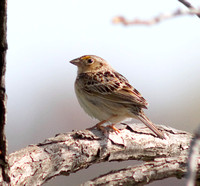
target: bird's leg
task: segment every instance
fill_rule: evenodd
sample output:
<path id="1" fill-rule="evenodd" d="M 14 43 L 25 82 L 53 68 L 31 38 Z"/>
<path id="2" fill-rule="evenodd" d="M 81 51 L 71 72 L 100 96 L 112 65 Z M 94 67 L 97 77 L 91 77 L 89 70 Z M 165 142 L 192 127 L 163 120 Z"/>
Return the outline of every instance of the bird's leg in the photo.
<path id="1" fill-rule="evenodd" d="M 107 122 L 108 121 L 110 120 L 108 119 L 109 120 L 105 120 L 101 121 L 94 126 L 98 128 L 103 127 L 101 125 Z"/>
<path id="2" fill-rule="evenodd" d="M 100 122 L 95 125 L 96 127 L 104 132 L 105 132 L 105 127 L 102 126 L 102 124 L 106 123 L 108 121 L 117 116 L 118 115 L 115 115 L 106 120 L 104 120 Z M 121 133 L 120 132 L 114 125 L 116 124 L 112 124 L 107 126 L 112 129 L 117 133 Z"/>
<path id="3" fill-rule="evenodd" d="M 103 124 L 107 122 L 111 119 L 117 116 L 115 115 L 105 120 L 101 121 L 94 126 L 90 128 L 87 129 L 92 129 L 96 127 L 101 130 L 105 133 L 106 131 L 104 126 L 102 126 Z M 114 125 L 116 124 L 112 124 L 107 126 L 112 129 L 117 133 L 121 133 L 120 132 Z"/>
<path id="4" fill-rule="evenodd" d="M 104 126 L 101 126 L 109 120 L 104 120 L 100 122 L 95 125 L 96 128 L 97 126 L 97 129 L 101 130 L 105 135 L 107 131 L 106 130 Z"/>
<path id="5" fill-rule="evenodd" d="M 94 129 L 96 127 L 101 130 L 105 130 L 103 126 L 100 126 L 103 124 L 107 122 L 109 120 L 104 120 L 102 121 L 101 121 L 94 126 L 90 128 L 86 128 L 89 129 Z"/>
<path id="6" fill-rule="evenodd" d="M 116 132 L 116 133 L 120 133 L 120 129 L 119 131 L 114 125 L 116 124 L 113 124 L 108 126 Z"/>

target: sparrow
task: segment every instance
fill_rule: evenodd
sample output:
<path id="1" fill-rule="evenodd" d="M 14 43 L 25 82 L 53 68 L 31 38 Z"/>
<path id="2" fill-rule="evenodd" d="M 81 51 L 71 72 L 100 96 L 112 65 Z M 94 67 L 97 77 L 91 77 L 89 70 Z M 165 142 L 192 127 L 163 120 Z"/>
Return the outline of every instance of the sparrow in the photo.
<path id="1" fill-rule="evenodd" d="M 108 126 L 113 129 L 117 132 L 120 132 L 114 125 L 128 118 L 132 118 L 140 120 L 160 138 L 165 139 L 164 135 L 150 120 L 144 113 L 143 109 L 147 109 L 148 103 L 142 96 L 128 81 L 125 77 L 113 69 L 105 60 L 100 57 L 93 55 L 84 55 L 84 56 L 71 60 L 70 63 L 77 66 L 78 70 L 76 79 L 75 84 L 75 90 L 78 101 L 81 106 L 86 113 L 92 117 L 97 119 L 100 121 L 95 126 L 98 128 L 103 130 L 103 124 L 108 122 L 112 124 Z"/>

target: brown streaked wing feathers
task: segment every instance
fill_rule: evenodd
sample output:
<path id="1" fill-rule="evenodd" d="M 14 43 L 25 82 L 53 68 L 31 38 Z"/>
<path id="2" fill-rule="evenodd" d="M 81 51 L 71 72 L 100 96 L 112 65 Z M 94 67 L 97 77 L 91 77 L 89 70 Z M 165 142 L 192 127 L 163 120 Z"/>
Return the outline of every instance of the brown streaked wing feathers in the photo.
<path id="1" fill-rule="evenodd" d="M 118 103 L 127 104 L 131 105 L 131 104 L 140 106 L 143 108 L 147 108 L 148 103 L 146 101 L 141 95 L 138 91 L 131 86 L 126 78 L 120 74 L 116 72 L 108 73 L 109 72 L 104 72 L 105 75 L 100 74 L 97 76 L 98 72 L 97 74 L 89 74 L 83 73 L 78 76 L 76 83 L 80 83 L 81 86 L 84 91 L 93 96 L 96 96 L 106 100 L 112 101 Z"/>

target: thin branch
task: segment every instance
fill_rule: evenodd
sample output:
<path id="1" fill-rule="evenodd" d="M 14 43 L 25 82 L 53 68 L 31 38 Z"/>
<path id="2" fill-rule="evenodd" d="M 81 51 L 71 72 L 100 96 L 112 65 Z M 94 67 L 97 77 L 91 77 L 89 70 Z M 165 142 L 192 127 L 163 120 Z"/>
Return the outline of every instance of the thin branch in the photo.
<path id="1" fill-rule="evenodd" d="M 127 26 L 128 25 L 147 25 L 145 26 L 153 25 L 165 20 L 179 16 L 184 15 L 200 15 L 200 10 L 193 9 L 185 10 L 181 10 L 179 9 L 171 13 L 166 14 L 162 14 L 155 17 L 149 20 L 133 19 L 135 20 L 129 21 L 125 18 L 122 16 L 118 16 L 113 18 L 112 22 L 115 24 L 119 24 L 120 23 Z"/>
<path id="2" fill-rule="evenodd" d="M 32 145 L 9 155 L 10 174 L 11 180 L 11 185 L 36 185 L 40 185 L 52 178 L 59 175 L 68 175 L 87 167 L 93 164 L 108 161 L 116 161 L 135 160 L 152 161 L 156 158 L 187 156 L 190 142 L 192 135 L 186 132 L 163 126 L 159 126 L 157 127 L 165 133 L 166 141 L 158 138 L 147 128 L 141 124 L 121 124 L 116 127 L 121 131 L 118 135 L 114 132 L 110 131 L 107 136 L 103 135 L 101 131 L 95 129 L 73 132 L 64 134 L 60 134 L 53 138 L 48 139 L 43 142 L 36 145 Z"/>
<path id="3" fill-rule="evenodd" d="M 195 9 L 195 8 L 194 5 L 193 7 L 191 3 L 185 0 L 177 0 L 180 2 L 188 8 L 191 9 Z M 199 17 L 200 19 L 200 15 L 199 14 L 195 14 Z"/>
<path id="4" fill-rule="evenodd" d="M 144 185 L 156 180 L 161 180 L 165 178 L 174 177 L 181 178 L 185 175 L 187 171 L 186 167 L 187 161 L 187 156 L 177 156 L 179 157 L 165 158 L 158 158 L 153 161 L 147 162 L 141 165 L 139 165 L 115 171 L 112 171 L 99 177 L 87 182 L 81 185 L 84 186 L 111 185 L 115 186 L 120 185 Z M 198 160 L 198 165 L 200 165 L 200 156 Z"/>
<path id="5" fill-rule="evenodd" d="M 198 158 L 200 150 L 200 127 L 199 127 L 195 134 L 195 135 L 191 142 L 190 147 L 188 161 L 188 175 L 187 186 L 191 186 L 195 185 L 196 181 L 196 175 L 198 171 Z"/>
<path id="6" fill-rule="evenodd" d="M 0 165 L 3 176 L 4 181 L 9 182 L 10 180 L 8 176 L 8 165 L 6 157 L 7 152 L 7 148 L 5 132 L 6 116 L 6 100 L 7 100 L 6 96 L 5 81 L 6 61 L 7 41 L 7 0 L 1 0 L 0 3 Z"/>

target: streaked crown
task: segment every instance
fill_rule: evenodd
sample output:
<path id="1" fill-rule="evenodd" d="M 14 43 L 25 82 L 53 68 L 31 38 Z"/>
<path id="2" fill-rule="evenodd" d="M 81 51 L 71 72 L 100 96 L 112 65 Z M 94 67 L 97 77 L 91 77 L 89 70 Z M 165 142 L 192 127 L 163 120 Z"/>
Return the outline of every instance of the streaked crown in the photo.
<path id="1" fill-rule="evenodd" d="M 108 69 L 106 68 L 111 68 L 105 60 L 100 57 L 93 55 L 84 55 L 84 56 L 77 58 L 69 62 L 77 66 L 78 68 L 78 74 L 83 73 L 90 72 L 94 72 L 104 69 L 102 68 Z"/>

